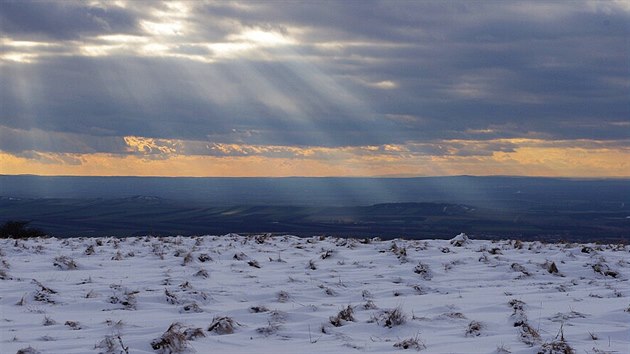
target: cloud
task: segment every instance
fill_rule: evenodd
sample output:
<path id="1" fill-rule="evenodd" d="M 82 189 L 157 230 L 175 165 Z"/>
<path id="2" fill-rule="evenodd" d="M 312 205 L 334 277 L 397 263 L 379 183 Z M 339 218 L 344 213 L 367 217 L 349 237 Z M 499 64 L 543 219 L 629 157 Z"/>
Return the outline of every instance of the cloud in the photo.
<path id="1" fill-rule="evenodd" d="M 78 39 L 84 36 L 107 33 L 132 33 L 137 31 L 137 23 L 135 14 L 120 7 L 112 6 L 106 6 L 109 2 L 104 2 L 98 5 L 94 5 L 87 2 L 55 1 L 16 1 L 11 0 L 3 2 L 0 14 L 0 29 L 4 34 L 14 38 L 42 38 L 60 40 Z"/>
<path id="2" fill-rule="evenodd" d="M 345 1 L 284 3 L 246 2 L 141 2 L 129 1 L 61 2 L 9 2 L 0 6 L 0 70 L 0 149 L 6 152 L 99 153 L 155 159 L 189 155 L 194 156 L 288 158 L 340 158 L 347 154 L 391 159 L 396 156 L 492 157 L 497 153 L 514 153 L 521 145 L 514 146 L 514 139 L 574 142 L 579 146 L 595 141 L 614 145 L 614 149 L 624 149 L 630 136 L 630 105 L 629 8 L 622 2 L 431 2 Z M 304 151 L 317 152 L 313 155 L 301 156 Z"/>

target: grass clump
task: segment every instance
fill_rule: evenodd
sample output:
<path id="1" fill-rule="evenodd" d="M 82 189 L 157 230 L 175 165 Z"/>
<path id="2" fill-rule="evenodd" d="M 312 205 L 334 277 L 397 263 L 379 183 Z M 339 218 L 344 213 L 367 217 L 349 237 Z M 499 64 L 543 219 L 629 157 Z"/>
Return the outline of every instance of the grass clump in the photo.
<path id="1" fill-rule="evenodd" d="M 71 258 L 67 256 L 63 255 L 61 256 L 55 257 L 54 260 L 53 265 L 61 269 L 62 270 L 73 270 L 78 268 L 77 263 Z"/>
<path id="2" fill-rule="evenodd" d="M 426 349 L 426 345 L 418 338 L 420 337 L 416 335 L 415 337 L 405 339 L 396 343 L 393 345 L 395 348 L 404 349 L 414 349 L 418 351 L 425 349 Z"/>
<path id="3" fill-rule="evenodd" d="M 240 325 L 234 320 L 230 317 L 226 316 L 219 317 L 215 317 L 212 322 L 208 329 L 209 332 L 214 332 L 220 335 L 230 334 L 234 333 L 235 327 Z"/>
<path id="4" fill-rule="evenodd" d="M 407 317 L 403 312 L 400 306 L 393 309 L 384 310 L 377 314 L 372 317 L 371 322 L 375 322 L 380 325 L 386 327 L 391 328 L 406 323 Z"/>
<path id="5" fill-rule="evenodd" d="M 330 322 L 333 326 L 338 327 L 342 326 L 344 323 L 349 321 L 353 322 L 355 321 L 353 308 L 349 305 L 348 306 L 344 308 L 335 316 L 331 316 L 329 319 Z"/>

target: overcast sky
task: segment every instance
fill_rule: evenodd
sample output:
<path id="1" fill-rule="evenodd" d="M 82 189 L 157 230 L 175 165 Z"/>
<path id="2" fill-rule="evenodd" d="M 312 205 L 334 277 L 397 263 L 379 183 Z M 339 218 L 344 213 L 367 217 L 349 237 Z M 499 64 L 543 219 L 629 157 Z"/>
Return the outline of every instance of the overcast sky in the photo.
<path id="1" fill-rule="evenodd" d="M 630 46 L 630 3 L 622 1 L 252 1 L 241 2 L 65 1 L 1 1 L 0 12 L 0 174 L 252 176 L 343 176 L 492 174 L 566 176 L 630 176 Z"/>

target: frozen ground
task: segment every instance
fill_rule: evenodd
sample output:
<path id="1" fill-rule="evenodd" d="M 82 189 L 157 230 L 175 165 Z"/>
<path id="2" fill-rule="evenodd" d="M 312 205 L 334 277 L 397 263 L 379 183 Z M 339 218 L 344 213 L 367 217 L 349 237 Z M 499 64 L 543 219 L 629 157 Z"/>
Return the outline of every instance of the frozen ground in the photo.
<path id="1" fill-rule="evenodd" d="M 9 354 L 28 347 L 42 353 L 168 353 L 172 348 L 201 353 L 331 353 L 417 351 L 429 353 L 570 353 L 569 346 L 577 353 L 630 353 L 630 246 L 613 245 L 549 244 L 534 242 L 469 240 L 461 236 L 451 240 L 402 240 L 386 241 L 327 238 L 267 237 L 223 236 L 157 238 L 153 237 L 0 240 L 0 352 Z M 160 337 L 175 323 L 165 339 Z"/>

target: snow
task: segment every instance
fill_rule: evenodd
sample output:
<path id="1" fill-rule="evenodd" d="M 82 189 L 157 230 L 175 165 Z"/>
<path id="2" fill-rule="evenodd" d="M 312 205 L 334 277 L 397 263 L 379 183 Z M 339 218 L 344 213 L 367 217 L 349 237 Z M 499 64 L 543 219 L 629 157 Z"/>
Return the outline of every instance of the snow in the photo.
<path id="1" fill-rule="evenodd" d="M 90 353 L 122 351 L 123 345 L 129 353 L 157 353 L 152 347 L 174 322 L 174 332 L 192 337 L 181 341 L 187 352 L 262 353 L 333 353 L 350 352 L 387 353 L 407 350 L 431 353 L 537 353 L 564 342 L 578 353 L 630 353 L 630 246 L 475 240 L 462 234 L 451 240 L 396 240 L 390 241 L 331 238 L 300 238 L 292 236 L 230 236 L 95 238 L 0 240 L 0 347 L 3 354 L 30 347 L 42 353 Z M 527 327 L 539 333 L 529 341 L 520 337 Z M 399 324 L 386 318 L 396 309 L 404 317 Z"/>

